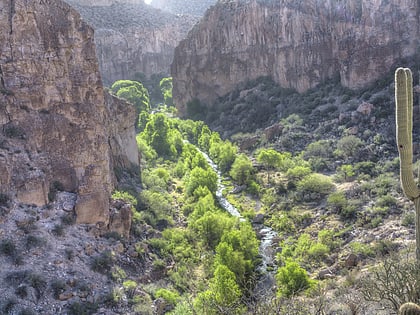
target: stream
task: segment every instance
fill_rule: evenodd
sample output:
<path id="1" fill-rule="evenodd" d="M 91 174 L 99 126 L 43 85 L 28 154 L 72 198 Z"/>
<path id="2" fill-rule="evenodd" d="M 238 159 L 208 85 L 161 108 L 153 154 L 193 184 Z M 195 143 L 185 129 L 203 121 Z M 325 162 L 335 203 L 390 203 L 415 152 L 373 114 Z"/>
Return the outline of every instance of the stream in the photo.
<path id="1" fill-rule="evenodd" d="M 253 224 L 253 227 L 257 234 L 261 237 L 259 249 L 259 254 L 262 260 L 261 264 L 256 267 L 259 275 L 253 294 L 256 297 L 264 297 L 272 295 L 275 284 L 275 276 L 276 270 L 274 262 L 275 254 L 273 247 L 273 240 L 278 234 L 270 228 L 261 224 Z M 206 153 L 201 151 L 197 146 L 196 148 L 205 158 L 210 166 L 217 174 L 218 181 L 217 184 L 216 198 L 221 207 L 231 214 L 231 215 L 239 218 L 243 221 L 245 220 L 234 206 L 223 196 L 223 192 L 226 187 L 222 184 L 222 175 L 217 166 Z"/>

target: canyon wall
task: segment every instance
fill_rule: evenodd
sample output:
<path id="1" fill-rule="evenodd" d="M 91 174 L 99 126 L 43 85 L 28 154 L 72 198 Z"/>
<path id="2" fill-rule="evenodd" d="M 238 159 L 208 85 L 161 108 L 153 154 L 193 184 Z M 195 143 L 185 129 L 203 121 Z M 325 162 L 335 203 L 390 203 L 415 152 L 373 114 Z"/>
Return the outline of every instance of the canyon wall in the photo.
<path id="1" fill-rule="evenodd" d="M 40 1 L 11 0 L 0 2 L 0 193 L 18 202 L 41 206 L 48 203 L 49 193 L 56 188 L 77 193 L 76 213 L 78 223 L 94 223 L 109 224 L 109 197 L 115 183 L 114 162 L 138 165 L 138 152 L 132 148 L 137 147 L 134 138 L 134 111 L 128 103 L 123 104 L 109 95 L 105 97 L 95 52 L 92 28 L 85 23 L 77 12 L 64 2 L 48 0 Z M 119 138 L 131 135 L 124 144 Z M 118 101 L 118 108 L 113 106 Z"/>
<path id="2" fill-rule="evenodd" d="M 160 73 L 169 77 L 174 50 L 178 44 L 197 21 L 195 17 L 183 15 L 176 15 L 156 9 L 140 0 L 103 0 L 98 2 L 91 0 L 67 0 L 95 30 L 95 41 L 100 70 L 104 84 L 109 86 L 115 81 L 121 79 L 132 79 L 136 77 L 136 73 L 141 73 L 150 78 L 151 75 Z"/>
<path id="3" fill-rule="evenodd" d="M 405 57 L 414 55 L 419 48 L 419 2 L 414 0 L 234 0 L 232 1 L 220 1 L 212 7 L 176 49 L 171 70 L 174 84 L 174 100 L 181 113 L 185 113 L 185 104 L 193 99 L 197 99 L 207 104 L 233 90 L 235 86 L 242 82 L 264 76 L 270 76 L 281 86 L 303 92 L 329 78 L 339 78 L 341 84 L 352 89 L 360 88 L 373 82 L 390 71 L 397 61 Z"/>
<path id="4" fill-rule="evenodd" d="M 195 16 L 202 17 L 207 9 L 211 6 L 215 4 L 218 0 L 152 0 L 150 4 L 154 7 L 161 9 L 174 14 L 186 14 Z"/>

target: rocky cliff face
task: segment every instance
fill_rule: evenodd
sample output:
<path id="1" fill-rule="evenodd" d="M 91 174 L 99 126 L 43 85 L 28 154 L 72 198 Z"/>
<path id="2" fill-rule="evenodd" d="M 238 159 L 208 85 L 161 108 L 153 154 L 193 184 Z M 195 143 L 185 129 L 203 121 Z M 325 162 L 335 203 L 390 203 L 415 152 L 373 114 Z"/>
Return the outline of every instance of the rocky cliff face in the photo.
<path id="1" fill-rule="evenodd" d="M 172 68 L 174 87 L 173 95 L 176 103 L 182 112 L 186 103 L 195 98 L 208 103 L 229 92 L 239 83 L 262 76 L 270 76 L 282 87 L 295 89 L 301 92 L 315 86 L 326 79 L 337 76 L 344 86 L 354 89 L 359 88 L 376 80 L 389 70 L 398 60 L 414 54 L 419 46 L 419 2 L 415 0 L 343 0 L 337 1 L 305 0 L 301 1 L 291 0 L 274 1 L 270 0 L 237 0 L 233 1 L 221 1 L 206 13 L 201 21 L 177 47 Z"/>
<path id="2" fill-rule="evenodd" d="M 170 68 L 173 58 L 174 49 L 196 22 L 197 18 L 189 16 L 181 16 L 162 11 L 145 4 L 142 0 L 120 0 L 116 1 L 110 0 L 95 1 L 89 0 L 67 0 L 74 8 L 78 10 L 86 21 L 94 27 L 97 53 L 102 77 L 104 84 L 109 85 L 117 80 L 134 78 L 136 73 L 142 73 L 149 77 L 153 74 L 161 73 L 165 75 L 170 75 Z"/>
<path id="3" fill-rule="evenodd" d="M 175 14 L 187 14 L 201 17 L 209 7 L 215 4 L 218 0 L 152 0 L 150 4 L 155 7 Z"/>
<path id="4" fill-rule="evenodd" d="M 129 163 L 138 164 L 138 155 L 133 141 L 134 133 L 134 109 L 130 109 L 128 104 L 118 103 L 118 110 L 114 105 L 116 101 L 110 96 L 105 97 L 100 77 L 93 39 L 93 31 L 70 6 L 61 1 L 37 1 L 11 0 L 0 2 L 0 192 L 19 202 L 41 206 L 47 203 L 50 190 L 58 188 L 78 194 L 76 206 L 77 222 L 82 223 L 98 223 L 107 224 L 109 219 L 109 196 L 114 186 L 113 161 L 124 161 L 125 165 Z M 131 136 L 122 141 L 121 134 Z M 120 113 L 121 106 L 127 109 Z"/>

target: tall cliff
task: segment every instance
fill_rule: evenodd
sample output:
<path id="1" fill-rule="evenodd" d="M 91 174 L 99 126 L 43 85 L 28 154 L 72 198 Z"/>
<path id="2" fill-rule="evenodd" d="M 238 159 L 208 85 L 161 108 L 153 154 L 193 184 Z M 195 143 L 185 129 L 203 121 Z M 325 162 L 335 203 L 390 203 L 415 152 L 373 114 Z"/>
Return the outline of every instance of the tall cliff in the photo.
<path id="1" fill-rule="evenodd" d="M 176 49 L 171 71 L 174 79 L 174 100 L 182 113 L 187 102 L 195 98 L 205 103 L 209 103 L 232 90 L 239 83 L 262 76 L 270 76 L 282 87 L 295 89 L 302 92 L 329 78 L 339 76 L 342 85 L 354 89 L 359 88 L 376 80 L 389 71 L 396 61 L 414 54 L 419 46 L 419 21 L 420 3 L 416 0 L 281 0 L 235 0 L 233 1 L 219 1 L 192 30 Z"/>
<path id="2" fill-rule="evenodd" d="M 141 73 L 149 77 L 153 74 L 161 73 L 168 76 L 173 58 L 174 49 L 196 22 L 198 18 L 176 15 L 162 11 L 145 4 L 142 0 L 104 0 L 100 1 L 86 0 L 65 0 L 81 13 L 83 17 L 95 30 L 95 40 L 100 70 L 104 84 L 109 85 L 117 80 L 134 78 L 136 73 Z"/>
<path id="3" fill-rule="evenodd" d="M 10 0 L 0 2 L 0 192 L 19 202 L 41 206 L 47 203 L 49 190 L 59 187 L 64 190 L 77 193 L 76 213 L 78 223 L 109 223 L 109 198 L 115 182 L 113 173 L 114 163 L 138 165 L 138 155 L 134 138 L 134 111 L 128 103 L 112 106 L 118 101 L 108 94 L 105 98 L 96 57 L 92 30 L 69 5 L 59 0 L 49 1 Z M 125 143 L 121 139 L 122 135 L 130 135 Z"/>
<path id="4" fill-rule="evenodd" d="M 212 5 L 214 5 L 218 0 L 152 0 L 150 4 L 155 7 L 169 12 L 175 14 L 187 14 L 202 17 L 207 9 Z"/>

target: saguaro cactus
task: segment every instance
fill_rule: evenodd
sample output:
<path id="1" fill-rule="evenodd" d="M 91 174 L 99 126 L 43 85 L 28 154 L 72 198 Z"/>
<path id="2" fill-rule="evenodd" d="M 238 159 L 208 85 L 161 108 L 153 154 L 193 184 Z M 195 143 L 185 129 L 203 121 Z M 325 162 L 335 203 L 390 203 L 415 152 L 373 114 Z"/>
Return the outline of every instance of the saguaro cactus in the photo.
<path id="1" fill-rule="evenodd" d="M 396 121 L 397 143 L 400 160 L 400 179 L 404 193 L 408 198 L 414 202 L 416 213 L 416 257 L 418 262 L 420 262 L 420 190 L 414 179 L 413 170 L 413 151 L 412 140 L 413 118 L 413 102 L 412 79 L 412 74 L 409 68 L 398 68 L 395 73 L 395 91 L 396 113 Z"/>
<path id="2" fill-rule="evenodd" d="M 413 303 L 405 303 L 400 307 L 398 315 L 420 315 L 420 307 L 417 305 Z"/>

